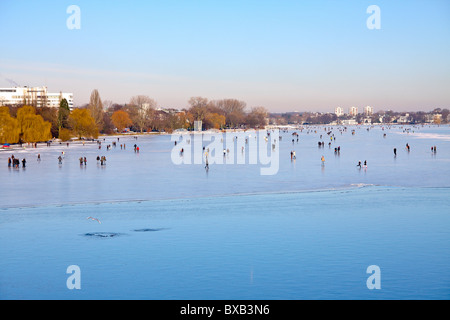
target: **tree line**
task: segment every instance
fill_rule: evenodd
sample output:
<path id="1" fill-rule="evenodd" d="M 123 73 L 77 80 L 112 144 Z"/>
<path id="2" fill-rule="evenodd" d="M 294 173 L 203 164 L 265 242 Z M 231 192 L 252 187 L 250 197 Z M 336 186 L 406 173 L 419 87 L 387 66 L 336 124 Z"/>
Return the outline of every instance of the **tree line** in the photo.
<path id="1" fill-rule="evenodd" d="M 355 119 L 357 123 L 364 123 L 366 119 L 370 119 L 370 123 L 374 124 L 387 123 L 399 123 L 400 119 L 405 119 L 406 123 L 415 124 L 420 124 L 430 122 L 437 124 L 444 124 L 448 123 L 450 110 L 437 108 L 429 112 L 420 111 L 414 112 L 378 111 L 368 116 L 360 114 L 353 116 L 347 114 L 339 117 L 333 113 L 307 112 L 297 112 L 275 113 L 269 114 L 269 124 L 277 125 L 300 124 L 329 124 L 333 122 L 337 122 L 350 119 Z M 433 117 L 438 114 L 441 117 Z"/>
<path id="2" fill-rule="evenodd" d="M 58 109 L 46 107 L 38 108 L 26 105 L 21 107 L 0 107 L 0 143 L 3 144 L 7 143 L 12 144 L 21 143 L 34 143 L 47 141 L 57 137 L 64 141 L 70 140 L 73 136 L 91 138 L 98 138 L 98 129 L 92 117 L 87 109 L 77 109 L 70 112 L 66 99 L 63 99 Z"/>
<path id="3" fill-rule="evenodd" d="M 203 97 L 191 97 L 187 103 L 187 107 L 181 110 L 171 109 L 160 109 L 154 99 L 144 95 L 133 96 L 127 104 L 119 104 L 108 101 L 102 101 L 98 90 L 93 90 L 88 104 L 71 111 L 66 100 L 62 98 L 59 108 L 44 107 L 36 108 L 28 105 L 0 107 L 0 143 L 30 143 L 46 141 L 56 137 L 66 142 L 72 138 L 98 138 L 99 134 L 108 134 L 121 133 L 126 127 L 135 132 L 171 132 L 177 129 L 193 130 L 195 121 L 202 121 L 202 129 L 253 128 L 264 128 L 268 117 L 268 111 L 263 107 L 255 107 L 247 111 L 245 102 L 235 99 L 209 100 Z"/>
<path id="4" fill-rule="evenodd" d="M 187 107 L 180 110 L 174 109 L 161 109 L 155 100 L 145 95 L 133 96 L 127 104 L 118 104 L 111 101 L 102 101 L 97 90 L 93 90 L 89 103 L 81 107 L 89 110 L 101 134 L 112 134 L 128 128 L 134 132 L 172 132 L 177 129 L 194 130 L 194 121 L 202 121 L 202 130 L 215 129 L 240 128 L 262 128 L 267 124 L 268 112 L 264 107 L 255 107 L 247 111 L 245 102 L 235 99 L 210 100 L 204 97 L 193 97 L 188 100 Z"/>

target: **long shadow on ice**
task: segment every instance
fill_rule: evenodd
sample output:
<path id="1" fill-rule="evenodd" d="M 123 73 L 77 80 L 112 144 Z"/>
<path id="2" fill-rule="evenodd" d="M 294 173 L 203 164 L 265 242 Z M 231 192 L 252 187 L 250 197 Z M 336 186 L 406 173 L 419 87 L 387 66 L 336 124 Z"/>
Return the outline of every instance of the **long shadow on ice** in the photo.
<path id="1" fill-rule="evenodd" d="M 125 235 L 121 233 L 109 232 L 93 232 L 91 233 L 87 233 L 83 234 L 83 236 L 97 238 L 112 238 L 120 236 L 121 236 Z"/>
<path id="2" fill-rule="evenodd" d="M 167 230 L 167 228 L 146 228 L 142 229 L 135 229 L 131 231 L 138 232 L 156 232 L 164 230 Z"/>

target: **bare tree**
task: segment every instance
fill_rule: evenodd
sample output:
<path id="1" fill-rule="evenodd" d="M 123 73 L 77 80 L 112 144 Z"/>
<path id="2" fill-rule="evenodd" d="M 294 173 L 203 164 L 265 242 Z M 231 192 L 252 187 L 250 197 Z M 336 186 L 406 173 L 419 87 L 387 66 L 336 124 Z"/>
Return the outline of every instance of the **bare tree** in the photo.
<path id="1" fill-rule="evenodd" d="M 192 115 L 194 118 L 194 120 L 203 121 L 205 118 L 207 114 L 208 99 L 203 97 L 191 97 L 188 102 L 190 106 L 189 111 Z"/>
<path id="2" fill-rule="evenodd" d="M 221 109 L 226 117 L 226 124 L 231 127 L 236 127 L 243 123 L 245 119 L 245 113 L 246 103 L 235 99 L 222 99 L 224 100 L 219 100 L 215 102 L 217 107 Z"/>
<path id="3" fill-rule="evenodd" d="M 205 108 L 208 104 L 208 99 L 203 97 L 199 97 L 200 96 L 196 97 L 191 97 L 188 102 L 191 107 L 200 107 Z"/>
<path id="4" fill-rule="evenodd" d="M 152 119 L 153 111 L 157 106 L 157 102 L 153 99 L 147 96 L 143 95 L 139 95 L 131 98 L 129 103 L 131 108 L 133 109 L 130 115 L 134 124 L 142 133 L 144 129 L 149 126 Z"/>
<path id="5" fill-rule="evenodd" d="M 268 111 L 263 107 L 254 107 L 247 116 L 246 119 L 246 123 L 249 127 L 256 128 L 265 128 L 263 127 L 267 124 L 268 116 Z"/>
<path id="6" fill-rule="evenodd" d="M 102 131 L 103 127 L 103 104 L 98 91 L 99 90 L 95 89 L 92 92 L 90 97 L 90 101 L 88 107 L 87 107 L 99 130 L 100 131 Z"/>
<path id="7" fill-rule="evenodd" d="M 105 112 L 109 111 L 109 110 L 114 104 L 114 102 L 110 100 L 106 100 L 104 101 L 103 102 L 103 109 Z"/>

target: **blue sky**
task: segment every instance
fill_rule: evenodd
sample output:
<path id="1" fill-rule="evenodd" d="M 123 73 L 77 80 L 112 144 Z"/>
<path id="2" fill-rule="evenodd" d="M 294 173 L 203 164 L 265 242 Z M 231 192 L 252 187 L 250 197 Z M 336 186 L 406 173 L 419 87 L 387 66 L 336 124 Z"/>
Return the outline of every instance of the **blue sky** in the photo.
<path id="1" fill-rule="evenodd" d="M 450 0 L 397 1 L 366 0 L 352 1 L 326 0 L 292 1 L 188 1 L 64 1 L 0 0 L 0 26 L 2 37 L 0 44 L 0 86 L 10 86 L 9 78 L 21 85 L 37 86 L 46 85 L 50 91 L 73 92 L 78 105 L 88 102 L 91 90 L 98 89 L 103 100 L 125 103 L 134 95 L 147 95 L 155 99 L 161 107 L 184 108 L 191 96 L 203 96 L 211 99 L 236 98 L 247 102 L 248 107 L 264 106 L 271 111 L 333 111 L 336 106 L 348 107 L 371 105 L 376 110 L 430 110 L 436 107 L 450 107 Z M 69 30 L 66 25 L 68 7 L 73 4 L 79 6 L 81 13 L 81 30 Z M 371 4 L 381 8 L 381 30 L 369 30 L 365 24 L 370 15 L 366 11 Z"/>

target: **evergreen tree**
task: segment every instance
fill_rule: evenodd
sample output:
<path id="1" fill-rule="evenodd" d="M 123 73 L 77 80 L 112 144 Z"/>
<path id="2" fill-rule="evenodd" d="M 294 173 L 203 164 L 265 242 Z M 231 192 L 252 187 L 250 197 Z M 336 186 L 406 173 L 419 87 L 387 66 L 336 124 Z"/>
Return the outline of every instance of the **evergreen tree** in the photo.
<path id="1" fill-rule="evenodd" d="M 59 138 L 61 135 L 61 129 L 66 128 L 68 128 L 68 120 L 70 113 L 70 111 L 68 103 L 66 99 L 62 99 L 58 110 L 58 130 Z"/>

